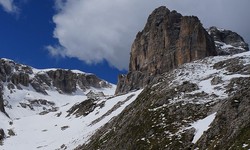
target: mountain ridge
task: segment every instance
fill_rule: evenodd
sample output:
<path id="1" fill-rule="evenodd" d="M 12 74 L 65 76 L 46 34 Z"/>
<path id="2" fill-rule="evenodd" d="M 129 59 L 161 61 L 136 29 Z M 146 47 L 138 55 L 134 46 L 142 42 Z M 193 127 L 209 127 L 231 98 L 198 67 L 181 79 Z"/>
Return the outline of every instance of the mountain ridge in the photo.
<path id="1" fill-rule="evenodd" d="M 1 81 L 4 82 L 10 82 L 14 84 L 15 87 L 19 84 L 20 84 L 24 86 L 28 86 L 30 84 L 37 92 L 41 92 L 45 94 L 44 87 L 40 87 L 39 84 L 43 84 L 47 86 L 48 89 L 50 85 L 52 85 L 58 88 L 61 92 L 68 93 L 70 94 L 76 90 L 76 86 L 78 86 L 83 90 L 89 86 L 88 84 L 92 84 L 93 87 L 99 88 L 103 87 L 107 87 L 109 86 L 107 82 L 107 81 L 102 80 L 95 76 L 94 74 L 82 72 L 77 70 L 61 69 L 52 68 L 48 69 L 37 69 L 26 65 L 18 64 L 11 60 L 7 59 L 1 59 L 0 70 L 1 68 Z M 85 84 L 87 85 L 82 85 Z"/>
<path id="2" fill-rule="evenodd" d="M 88 140 L 95 130 L 99 128 L 106 123 L 113 117 L 117 115 L 128 105 L 135 100 L 140 91 L 135 92 L 131 92 L 125 95 L 114 96 L 116 86 L 98 78 L 93 74 L 85 73 L 78 71 L 74 71 L 59 69 L 35 69 L 29 66 L 16 63 L 8 59 L 0 59 L 0 81 L 1 85 L 0 104 L 1 108 L 0 117 L 0 149 L 14 149 L 18 148 L 21 149 L 73 149 L 83 142 Z M 35 80 L 38 84 L 34 85 Z M 66 83 L 73 82 L 73 84 Z"/>

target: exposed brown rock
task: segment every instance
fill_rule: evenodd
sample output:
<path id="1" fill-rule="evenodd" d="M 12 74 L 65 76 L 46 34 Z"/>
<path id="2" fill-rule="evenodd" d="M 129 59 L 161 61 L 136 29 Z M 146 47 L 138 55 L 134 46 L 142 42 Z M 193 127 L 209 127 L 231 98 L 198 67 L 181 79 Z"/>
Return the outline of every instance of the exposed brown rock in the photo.
<path id="1" fill-rule="evenodd" d="M 172 70 L 185 63 L 189 62 L 209 56 L 216 55 L 215 45 L 213 40 L 203 27 L 201 23 L 197 17 L 193 16 L 183 16 L 175 11 L 171 11 L 164 6 L 162 6 L 153 11 L 153 12 L 149 17 L 147 21 L 146 25 L 142 31 L 138 33 L 134 42 L 132 45 L 131 52 L 129 69 L 129 73 L 127 75 L 119 76 L 119 79 L 117 88 L 116 93 L 125 93 L 129 91 L 134 89 L 141 88 L 155 80 L 155 77 L 165 72 Z"/>
<path id="2" fill-rule="evenodd" d="M 210 56 L 216 55 L 214 44 L 213 40 L 211 38 L 205 30 L 197 17 L 191 16 L 193 17 L 187 16 L 183 17 L 182 16 L 180 31 L 179 38 L 177 42 L 176 56 L 177 60 L 177 66 L 181 65 L 188 62 Z"/>

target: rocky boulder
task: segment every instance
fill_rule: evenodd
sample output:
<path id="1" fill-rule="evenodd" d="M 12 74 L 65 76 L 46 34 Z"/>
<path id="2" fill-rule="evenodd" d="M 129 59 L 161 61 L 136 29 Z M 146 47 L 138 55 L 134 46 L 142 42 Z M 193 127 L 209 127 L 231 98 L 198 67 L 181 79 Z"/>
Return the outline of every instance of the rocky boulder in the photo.
<path id="1" fill-rule="evenodd" d="M 216 27 L 210 27 L 207 31 L 214 39 L 217 53 L 219 54 L 217 55 L 224 55 L 235 54 L 248 51 L 249 49 L 248 45 L 240 35 L 235 32 L 234 32 L 230 30 L 220 29 Z"/>
<path id="2" fill-rule="evenodd" d="M 129 91 L 134 89 L 141 88 L 155 80 L 156 80 L 157 76 L 165 72 L 172 70 L 185 63 L 189 62 L 209 56 L 212 56 L 217 54 L 215 49 L 214 42 L 212 38 L 203 27 L 200 21 L 197 17 L 193 16 L 183 16 L 175 11 L 171 11 L 164 6 L 162 6 L 153 11 L 149 17 L 147 21 L 146 25 L 142 31 L 138 33 L 132 45 L 130 58 L 129 71 L 128 75 L 119 76 L 119 79 L 117 87 L 116 93 L 125 93 Z"/>

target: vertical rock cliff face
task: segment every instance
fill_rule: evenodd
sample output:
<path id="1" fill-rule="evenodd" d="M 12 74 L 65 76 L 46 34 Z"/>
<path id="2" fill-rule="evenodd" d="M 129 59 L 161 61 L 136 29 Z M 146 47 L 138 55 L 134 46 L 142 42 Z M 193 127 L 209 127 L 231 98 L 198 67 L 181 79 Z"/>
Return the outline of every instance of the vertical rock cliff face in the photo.
<path id="1" fill-rule="evenodd" d="M 125 93 L 131 90 L 135 89 L 140 88 L 155 80 L 158 80 L 156 76 L 176 68 L 182 64 L 213 55 L 216 55 L 215 45 L 213 40 L 203 27 L 201 23 L 197 17 L 193 16 L 183 16 L 175 11 L 171 11 L 164 6 L 162 6 L 153 11 L 153 12 L 149 17 L 147 21 L 146 25 L 142 31 L 138 33 L 134 42 L 132 45 L 131 52 L 129 70 L 129 74 L 119 76 L 119 79 L 117 88 L 116 93 Z"/>

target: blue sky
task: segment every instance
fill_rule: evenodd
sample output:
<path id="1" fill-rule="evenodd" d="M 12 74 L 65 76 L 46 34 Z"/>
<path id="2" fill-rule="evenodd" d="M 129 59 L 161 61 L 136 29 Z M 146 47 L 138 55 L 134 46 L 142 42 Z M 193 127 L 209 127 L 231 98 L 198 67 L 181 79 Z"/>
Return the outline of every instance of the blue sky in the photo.
<path id="1" fill-rule="evenodd" d="M 26 3 L 17 4 L 20 8 L 18 14 L 5 12 L 4 9 L 0 9 L 1 28 L 0 29 L 0 58 L 8 58 L 13 60 L 19 63 L 30 65 L 36 68 L 54 68 L 77 69 L 86 72 L 94 73 L 100 77 L 113 83 L 116 83 L 117 79 L 117 75 L 120 73 L 124 73 L 127 71 L 120 71 L 117 69 L 108 65 L 107 61 L 103 61 L 97 64 L 93 64 L 89 65 L 81 61 L 76 58 L 71 58 L 67 57 L 63 58 L 51 56 L 47 50 L 46 51 L 46 46 L 51 44 L 52 45 L 58 43 L 57 39 L 53 38 L 53 33 L 55 26 L 53 22 L 52 18 L 56 11 L 54 7 L 54 2 L 51 0 L 43 0 L 33 1 L 32 0 Z"/>
<path id="2" fill-rule="evenodd" d="M 94 73 L 101 78 L 116 84 L 118 74 L 125 73 L 128 68 L 130 47 L 138 31 L 142 30 L 146 22 L 148 15 L 157 7 L 163 5 L 167 6 L 171 10 L 176 10 L 184 15 L 194 15 L 198 16 L 205 27 L 215 26 L 235 31 L 244 37 L 247 42 L 250 42 L 250 21 L 249 17 L 250 11 L 249 7 L 250 1 L 246 0 L 237 1 L 233 0 L 212 0 L 208 1 L 204 0 L 159 0 L 157 1 L 133 0 L 53 0 L 0 0 L 0 57 L 8 58 L 20 63 L 26 64 L 38 68 L 53 68 L 76 69 L 86 72 Z"/>

